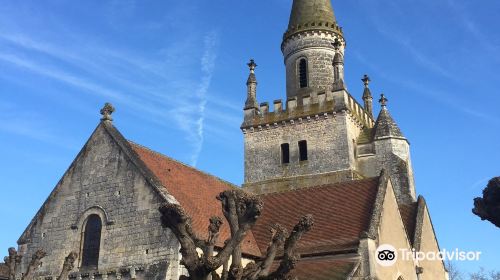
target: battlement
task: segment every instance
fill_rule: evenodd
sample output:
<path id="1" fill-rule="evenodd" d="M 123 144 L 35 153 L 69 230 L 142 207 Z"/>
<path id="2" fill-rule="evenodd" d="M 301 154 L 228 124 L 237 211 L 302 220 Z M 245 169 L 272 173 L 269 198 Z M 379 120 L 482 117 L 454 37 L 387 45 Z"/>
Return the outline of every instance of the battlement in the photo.
<path id="1" fill-rule="evenodd" d="M 276 127 L 280 125 L 284 125 L 288 122 L 290 123 L 323 119 L 327 119 L 330 117 L 335 117 L 337 113 L 349 111 L 353 117 L 362 127 L 369 128 L 373 127 L 374 123 L 373 119 L 359 103 L 346 91 L 331 92 L 307 93 L 297 97 L 288 98 L 285 105 L 281 99 L 273 101 L 273 110 L 271 111 L 268 101 L 261 103 L 258 110 L 253 108 L 245 110 L 245 117 L 241 128 L 245 133 L 247 129 L 258 129 Z"/>
<path id="2" fill-rule="evenodd" d="M 325 22 L 317 21 L 319 22 L 311 22 L 300 25 L 294 26 L 290 28 L 284 33 L 283 37 L 283 41 L 282 45 L 284 45 L 288 39 L 292 38 L 300 33 L 309 32 L 319 34 L 331 33 L 339 35 L 343 38 L 343 32 L 342 27 L 335 23 Z"/>

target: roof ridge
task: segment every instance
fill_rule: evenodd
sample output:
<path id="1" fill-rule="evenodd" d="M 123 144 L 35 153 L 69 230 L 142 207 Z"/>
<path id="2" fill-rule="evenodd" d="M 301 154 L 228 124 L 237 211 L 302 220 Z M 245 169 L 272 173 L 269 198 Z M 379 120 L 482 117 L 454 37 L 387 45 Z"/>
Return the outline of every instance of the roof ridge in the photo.
<path id="1" fill-rule="evenodd" d="M 308 187 L 292 189 L 278 192 L 265 193 L 257 195 L 260 197 L 289 193 L 293 192 L 304 191 L 312 189 L 316 189 L 332 187 L 336 187 L 343 184 L 350 183 L 361 182 L 378 179 L 381 177 L 379 176 L 374 176 L 376 177 L 372 177 L 354 180 L 338 182 L 331 184 L 325 184 Z"/>
<path id="2" fill-rule="evenodd" d="M 130 144 L 135 145 L 148 151 L 152 153 L 182 165 L 183 166 L 206 175 L 226 184 L 228 184 L 236 188 L 241 188 L 235 184 L 232 183 L 217 176 L 201 170 L 171 157 L 154 150 L 150 148 L 135 142 L 131 140 L 127 139 L 127 140 Z"/>

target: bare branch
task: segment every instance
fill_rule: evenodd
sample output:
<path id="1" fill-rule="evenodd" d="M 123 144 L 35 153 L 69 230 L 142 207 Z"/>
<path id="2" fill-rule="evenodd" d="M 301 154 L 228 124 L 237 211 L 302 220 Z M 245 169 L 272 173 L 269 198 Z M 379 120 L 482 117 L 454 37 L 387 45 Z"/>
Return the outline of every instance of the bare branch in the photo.
<path id="1" fill-rule="evenodd" d="M 42 250 L 37 250 L 33 256 L 28 266 L 26 273 L 23 275 L 22 280 L 32 280 L 35 272 L 39 267 L 41 263 L 41 261 L 47 254 Z"/>
<path id="2" fill-rule="evenodd" d="M 228 273 L 235 275 L 242 272 L 241 263 L 241 249 L 240 245 L 246 235 L 247 231 L 253 226 L 262 213 L 263 203 L 257 196 L 245 192 L 241 190 L 228 190 L 218 195 L 217 199 L 221 201 L 222 206 L 222 210 L 231 228 L 231 238 L 217 256 L 215 256 L 211 262 L 212 266 L 220 267 L 232 254 L 232 263 Z"/>
<path id="3" fill-rule="evenodd" d="M 296 253 L 296 247 L 302 236 L 312 228 L 314 221 L 312 215 L 307 215 L 302 217 L 298 224 L 294 228 L 292 232 L 285 242 L 284 251 L 284 255 L 277 270 L 269 275 L 266 279 L 286 279 L 289 277 L 289 273 L 295 268 L 297 261 L 300 259 L 300 255 Z"/>
<path id="4" fill-rule="evenodd" d="M 8 249 L 9 256 L 5 257 L 4 260 L 9 270 L 9 280 L 15 280 L 16 269 L 18 264 L 21 262 L 21 258 L 22 258 L 17 252 L 15 248 L 12 247 Z"/>
<path id="5" fill-rule="evenodd" d="M 312 216 L 304 216 L 294 228 L 293 232 L 289 236 L 286 229 L 278 224 L 271 227 L 272 237 L 265 257 L 259 262 L 250 264 L 244 269 L 241 262 L 242 258 L 241 244 L 247 233 L 255 223 L 262 213 L 263 203 L 258 196 L 247 193 L 241 190 L 233 189 L 220 193 L 217 198 L 221 203 L 223 213 L 230 227 L 231 237 L 225 241 L 223 248 L 214 257 L 214 248 L 219 238 L 222 219 L 218 217 L 211 217 L 208 229 L 208 237 L 206 241 L 201 241 L 192 230 L 191 219 L 183 208 L 176 204 L 165 204 L 160 207 L 162 225 L 171 229 L 181 244 L 182 264 L 187 268 L 189 276 L 182 279 L 201 280 L 211 279 L 236 280 L 287 279 L 289 273 L 294 267 L 299 256 L 295 254 L 295 247 L 304 233 L 310 230 L 313 223 Z M 284 251 L 284 258 L 277 271 L 269 276 L 269 271 L 279 249 L 285 244 Z M 224 269 L 220 277 L 215 272 L 221 265 Z M 203 258 L 198 255 L 197 248 L 203 249 Z M 229 268 L 229 259 L 232 255 L 232 262 Z"/>
<path id="6" fill-rule="evenodd" d="M 213 256 L 214 251 L 214 247 L 218 241 L 220 233 L 220 229 L 223 223 L 222 219 L 218 216 L 214 216 L 210 218 L 210 223 L 208 227 L 208 238 L 206 244 L 205 255 L 210 257 Z"/>
<path id="7" fill-rule="evenodd" d="M 175 204 L 164 204 L 159 209 L 161 216 L 161 221 L 163 226 L 172 230 L 181 245 L 182 263 L 186 268 L 192 277 L 200 273 L 201 261 L 196 250 L 196 249 L 201 242 L 199 240 L 194 234 L 192 230 L 191 219 L 182 206 Z"/>
<path id="8" fill-rule="evenodd" d="M 74 252 L 71 252 L 65 259 L 63 265 L 60 275 L 58 278 L 60 280 L 64 280 L 68 279 L 69 274 L 74 268 L 74 264 L 78 256 L 78 254 Z"/>

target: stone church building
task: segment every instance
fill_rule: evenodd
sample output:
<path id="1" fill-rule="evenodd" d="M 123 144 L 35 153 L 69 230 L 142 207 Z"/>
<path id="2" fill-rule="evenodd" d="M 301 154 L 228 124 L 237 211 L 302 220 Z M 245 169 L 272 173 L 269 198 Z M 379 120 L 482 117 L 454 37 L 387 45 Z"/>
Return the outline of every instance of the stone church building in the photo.
<path id="1" fill-rule="evenodd" d="M 259 195 L 264 202 L 264 212 L 243 243 L 244 256 L 249 262 L 265 254 L 271 236 L 269 225 L 278 222 L 290 230 L 303 214 L 313 214 L 316 224 L 301 240 L 297 249 L 303 256 L 293 273 L 300 279 L 336 279 L 427 280 L 448 279 L 443 262 L 399 258 L 390 266 L 383 266 L 377 260 L 377 247 L 388 243 L 398 250 L 436 252 L 440 250 L 425 199 L 416 194 L 408 141 L 389 112 L 387 98 L 380 97 L 381 111 L 374 112 L 369 77 L 365 75 L 360 84 L 360 103 L 347 89 L 344 78 L 344 55 L 346 44 L 342 30 L 335 18 L 330 0 L 294 0 L 290 20 L 281 45 L 286 71 L 286 101 L 258 103 L 256 64 L 251 61 L 241 130 L 244 136 L 244 180 L 243 189 Z M 222 191 L 240 187 L 186 165 L 126 139 L 113 124 L 111 114 L 114 109 L 108 104 L 102 111 L 103 117 L 91 136 L 19 239 L 17 251 L 24 256 L 16 275 L 20 278 L 35 250 L 42 249 L 48 253 L 36 273 L 37 279 L 56 280 L 66 256 L 74 250 L 79 256 L 69 279 L 107 280 L 130 279 L 176 279 L 187 272 L 180 263 L 179 243 L 171 231 L 162 227 L 158 208 L 163 202 L 180 203 L 193 219 L 193 228 L 197 233 L 206 234 L 209 217 L 222 214 L 216 196 Z M 226 223 L 222 229 L 220 241 L 231 236 Z"/>

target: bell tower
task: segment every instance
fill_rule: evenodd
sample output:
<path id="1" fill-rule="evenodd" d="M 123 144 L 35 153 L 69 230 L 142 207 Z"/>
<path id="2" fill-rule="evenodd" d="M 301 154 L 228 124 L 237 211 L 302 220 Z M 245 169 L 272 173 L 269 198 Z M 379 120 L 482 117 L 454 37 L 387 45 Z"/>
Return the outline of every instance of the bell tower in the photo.
<path id="1" fill-rule="evenodd" d="M 343 60 L 345 45 L 342 29 L 337 23 L 330 0 L 294 0 L 293 4 L 288 27 L 283 37 L 281 49 L 284 57 L 284 61 L 286 69 L 286 81 L 287 97 L 299 97 L 315 91 L 330 91 L 335 88 L 342 89 L 345 87 L 343 81 Z"/>
<path id="2" fill-rule="evenodd" d="M 350 95 L 346 87 L 344 77 L 344 54 L 346 45 L 342 30 L 336 20 L 330 0 L 294 0 L 288 27 L 284 34 L 281 49 L 283 54 L 286 74 L 286 101 L 275 100 L 270 107 L 268 102 L 258 103 L 256 64 L 253 60 L 248 64 L 250 72 L 247 82 L 247 97 L 244 109 L 244 119 L 241 128 L 244 135 L 245 151 L 245 181 L 243 186 L 248 190 L 257 193 L 276 192 L 362 178 L 365 177 L 359 172 L 357 154 L 357 140 L 362 131 L 373 128 L 375 122 L 371 114 Z"/>

